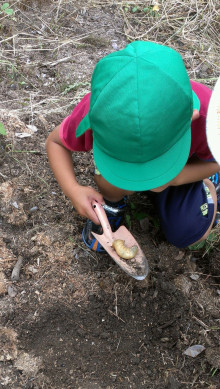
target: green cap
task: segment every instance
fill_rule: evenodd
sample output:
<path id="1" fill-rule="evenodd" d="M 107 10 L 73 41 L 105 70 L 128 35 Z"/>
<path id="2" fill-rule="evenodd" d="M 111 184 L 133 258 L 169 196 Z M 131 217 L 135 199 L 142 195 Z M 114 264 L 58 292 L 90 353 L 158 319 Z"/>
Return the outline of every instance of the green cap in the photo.
<path id="1" fill-rule="evenodd" d="M 123 50 L 109 54 L 98 62 L 93 73 L 91 84 L 91 98 L 89 112 L 80 123 L 77 129 L 76 136 L 82 135 L 87 129 L 91 128 L 93 132 L 93 147 L 94 159 L 98 169 L 105 179 L 113 185 L 123 189 L 137 191 L 153 189 L 169 182 L 181 171 L 188 159 L 191 142 L 191 121 L 193 109 L 199 109 L 200 104 L 198 98 L 192 91 L 188 75 L 181 57 L 177 52 L 168 47 L 151 42 L 143 41 L 136 41 L 126 46 Z"/>

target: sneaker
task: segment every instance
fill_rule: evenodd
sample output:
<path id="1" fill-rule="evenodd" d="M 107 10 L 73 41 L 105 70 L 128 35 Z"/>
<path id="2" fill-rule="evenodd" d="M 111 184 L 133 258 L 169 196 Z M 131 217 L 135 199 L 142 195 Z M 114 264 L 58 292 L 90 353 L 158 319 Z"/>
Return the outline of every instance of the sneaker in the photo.
<path id="1" fill-rule="evenodd" d="M 209 178 L 214 185 L 216 190 L 217 196 L 217 207 L 219 212 L 220 210 L 220 171 L 214 174 L 214 175 L 209 177 Z"/>
<path id="2" fill-rule="evenodd" d="M 216 226 L 216 225 L 220 226 L 220 212 L 217 211 L 215 219 L 215 221 L 214 225 Z"/>
<path id="3" fill-rule="evenodd" d="M 217 198 L 217 210 L 216 217 L 214 222 L 214 226 L 218 224 L 220 224 L 220 171 L 211 176 L 209 178 L 214 185 L 216 190 Z"/>
<path id="4" fill-rule="evenodd" d="M 121 201 L 114 203 L 105 200 L 105 203 L 104 208 L 109 222 L 111 226 L 113 232 L 117 230 L 119 228 L 123 221 L 123 217 L 125 212 L 126 202 L 126 198 L 123 198 Z M 99 252 L 104 252 L 105 250 L 97 240 L 92 234 L 92 232 L 99 234 L 102 234 L 102 227 L 101 225 L 97 225 L 90 220 L 88 218 L 82 232 L 82 237 L 83 241 L 87 247 L 94 251 Z"/>

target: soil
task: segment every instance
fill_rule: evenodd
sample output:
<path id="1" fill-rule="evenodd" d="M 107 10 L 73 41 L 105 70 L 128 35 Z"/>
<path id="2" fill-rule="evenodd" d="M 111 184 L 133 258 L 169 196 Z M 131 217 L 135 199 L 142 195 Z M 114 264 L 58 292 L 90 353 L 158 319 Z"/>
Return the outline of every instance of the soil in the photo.
<path id="1" fill-rule="evenodd" d="M 89 81 L 96 62 L 105 55 L 126 45 L 132 35 L 135 39 L 143 35 L 145 39 L 156 39 L 142 34 L 152 26 L 152 16 L 145 20 L 141 12 L 137 15 L 123 8 L 123 2 L 47 2 L 25 2 L 16 5 L 14 18 L 1 18 L 2 52 L 0 84 L 1 103 L 0 120 L 8 131 L 6 136 L 0 136 L 0 351 L 0 389 L 101 389 L 134 388 L 159 389 L 220 388 L 220 345 L 219 336 L 220 324 L 219 307 L 220 291 L 219 240 L 212 248 L 207 244 L 199 251 L 181 250 L 168 244 L 161 233 L 156 216 L 146 195 L 140 193 L 130 198 L 126 218 L 127 226 L 138 241 L 147 259 L 150 270 L 148 277 L 142 281 L 135 280 L 122 271 L 108 255 L 91 252 L 82 244 L 81 233 L 85 220 L 77 214 L 58 186 L 50 170 L 45 149 L 45 140 L 50 131 L 68 115 L 74 106 L 89 89 Z M 181 51 L 190 74 L 199 79 L 206 77 L 206 84 L 213 87 L 209 74 L 210 63 L 195 55 L 193 41 L 183 42 L 180 30 L 173 34 L 171 23 L 157 29 L 157 41 L 165 43 L 170 35 L 169 44 Z M 74 157 L 77 178 L 81 184 L 94 186 L 91 153 L 76 153 Z M 204 350 L 196 357 L 183 354 L 189 346 L 202 345 Z M 18 260 L 22 262 L 19 279 L 11 280 L 12 272 Z M 218 74 L 214 65 L 211 69 L 213 78 Z"/>

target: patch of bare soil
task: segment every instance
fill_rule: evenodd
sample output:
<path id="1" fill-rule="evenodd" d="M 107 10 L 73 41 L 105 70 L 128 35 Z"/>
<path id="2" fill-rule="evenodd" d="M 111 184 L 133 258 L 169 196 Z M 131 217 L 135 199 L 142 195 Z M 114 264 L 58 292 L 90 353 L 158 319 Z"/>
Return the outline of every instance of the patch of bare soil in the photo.
<path id="1" fill-rule="evenodd" d="M 200 251 L 180 250 L 166 243 L 161 233 L 150 203 L 144 193 L 129 198 L 128 226 L 141 246 L 149 263 L 150 275 L 143 281 L 137 281 L 124 274 L 108 255 L 90 252 L 82 243 L 81 233 L 84 222 L 61 192 L 49 168 L 44 146 L 47 135 L 65 116 L 89 89 L 89 81 L 95 64 L 103 55 L 121 48 L 131 39 L 148 39 L 168 44 L 181 52 L 191 77 L 213 87 L 219 69 L 217 43 L 219 27 L 219 2 L 160 2 L 158 14 L 152 11 L 152 2 L 52 1 L 48 3 L 20 1 L 9 5 L 14 9 L 14 19 L 0 12 L 2 48 L 0 64 L 1 104 L 0 119 L 7 131 L 7 136 L 0 136 L 0 353 L 0 388 L 11 389 L 109 389 L 122 388 L 177 389 L 202 388 L 219 389 L 220 366 L 219 265 L 219 241 L 211 248 L 208 244 Z M 81 183 L 93 185 L 91 154 L 78 153 L 74 156 L 77 177 Z M 204 350 L 194 358 L 183 353 L 191 346 L 202 345 Z M 21 266 L 19 277 L 12 271 L 19 259 Z"/>

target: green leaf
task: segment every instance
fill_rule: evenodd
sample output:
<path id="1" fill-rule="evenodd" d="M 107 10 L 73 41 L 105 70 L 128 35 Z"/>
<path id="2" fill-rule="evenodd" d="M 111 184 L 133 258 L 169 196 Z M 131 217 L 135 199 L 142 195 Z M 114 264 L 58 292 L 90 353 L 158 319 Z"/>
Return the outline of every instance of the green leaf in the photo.
<path id="1" fill-rule="evenodd" d="M 188 246 L 190 247 L 188 248 L 192 251 L 196 251 L 201 249 L 206 243 L 205 239 L 204 241 L 202 241 L 196 244 Z"/>
<path id="2" fill-rule="evenodd" d="M 134 13 L 138 11 L 138 8 L 137 7 L 133 7 L 132 10 L 133 14 Z"/>
<path id="3" fill-rule="evenodd" d="M 136 205 L 132 202 L 130 202 L 130 207 L 132 210 L 136 209 Z"/>
<path id="4" fill-rule="evenodd" d="M 9 7 L 9 3 L 5 3 L 1 6 L 1 10 L 4 11 Z"/>
<path id="5" fill-rule="evenodd" d="M 131 227 L 131 218 L 129 214 L 126 214 L 125 217 L 126 224 L 127 224 L 130 230 Z"/>
<path id="6" fill-rule="evenodd" d="M 141 220 L 147 217 L 147 214 L 144 212 L 134 212 L 134 215 L 133 215 L 136 220 Z"/>
<path id="7" fill-rule="evenodd" d="M 3 123 L 0 122 L 0 134 L 2 135 L 6 135 L 6 130 L 3 124 Z"/>
<path id="8" fill-rule="evenodd" d="M 207 241 L 215 243 L 213 242 L 215 242 L 219 239 L 218 238 L 216 231 L 211 231 L 207 238 Z"/>
<path id="9" fill-rule="evenodd" d="M 7 15 L 12 16 L 14 13 L 13 9 L 8 8 L 4 10 L 4 11 Z"/>

